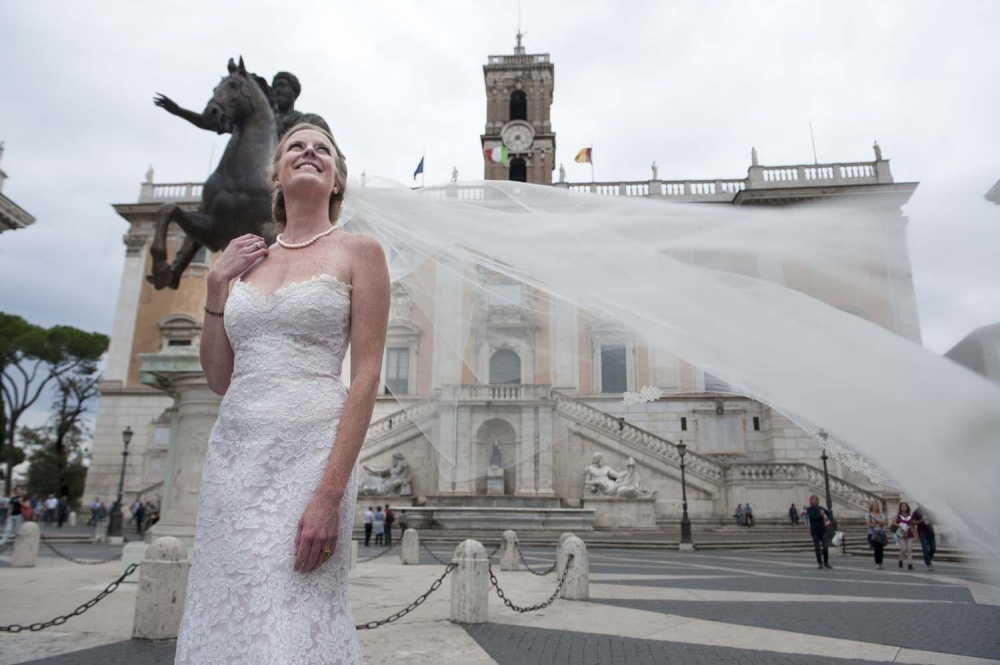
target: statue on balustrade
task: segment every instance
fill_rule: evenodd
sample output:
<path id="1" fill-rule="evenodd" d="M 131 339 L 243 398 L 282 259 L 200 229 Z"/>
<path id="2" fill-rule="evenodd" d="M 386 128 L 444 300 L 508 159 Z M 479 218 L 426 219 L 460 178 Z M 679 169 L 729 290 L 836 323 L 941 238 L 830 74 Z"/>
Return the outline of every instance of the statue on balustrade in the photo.
<path id="1" fill-rule="evenodd" d="M 273 187 L 267 171 L 280 136 L 295 123 L 307 121 L 329 129 L 323 118 L 313 114 L 304 114 L 294 110 L 294 102 L 302 88 L 296 77 L 284 71 L 274 77 L 275 89 L 263 78 L 247 70 L 241 56 L 238 64 L 229 59 L 228 73 L 216 87 L 203 112 L 199 113 L 184 109 L 163 94 L 156 94 L 154 104 L 200 128 L 232 136 L 217 167 L 204 184 L 199 211 L 190 212 L 173 203 L 164 204 L 157 213 L 157 222 L 150 253 L 153 261 L 152 272 L 147 278 L 156 289 L 177 288 L 184 270 L 203 246 L 213 252 L 223 250 L 231 240 L 249 233 L 263 237 L 270 245 L 276 234 L 272 224 L 270 200 Z M 176 223 L 185 232 L 185 238 L 171 263 L 167 259 L 167 233 L 170 223 Z"/>
<path id="2" fill-rule="evenodd" d="M 387 495 L 412 496 L 412 482 L 410 466 L 401 452 L 393 453 L 391 464 L 386 467 L 379 467 L 362 464 L 363 469 L 367 472 L 360 480 L 358 487 L 358 496 L 371 495 L 383 496 Z"/>
<path id="3" fill-rule="evenodd" d="M 637 470 L 634 458 L 628 457 L 625 471 L 618 471 L 603 463 L 603 453 L 598 452 L 593 455 L 592 463 L 585 469 L 585 496 L 598 496 L 617 497 L 625 499 L 643 499 L 655 496 L 655 492 L 650 491 L 643 484 Z"/>

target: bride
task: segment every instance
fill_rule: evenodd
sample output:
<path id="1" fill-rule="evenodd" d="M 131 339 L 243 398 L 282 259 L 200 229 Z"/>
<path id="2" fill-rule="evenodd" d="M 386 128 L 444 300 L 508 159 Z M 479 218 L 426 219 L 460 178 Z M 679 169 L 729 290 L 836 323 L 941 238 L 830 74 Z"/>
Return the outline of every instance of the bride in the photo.
<path id="1" fill-rule="evenodd" d="M 361 663 L 361 657 L 348 595 L 349 544 L 357 491 L 357 458 L 371 417 L 378 387 L 389 308 L 389 278 L 384 252 L 376 239 L 337 231 L 347 175 L 346 161 L 330 132 L 302 123 L 288 132 L 278 147 L 270 170 L 276 187 L 271 211 L 282 232 L 270 248 L 259 235 L 246 235 L 231 242 L 214 264 L 208 276 L 206 314 L 199 354 L 211 390 L 225 395 L 206 452 L 187 602 L 177 645 L 176 664 Z M 340 377 L 347 347 L 351 349 L 349 395 Z"/>

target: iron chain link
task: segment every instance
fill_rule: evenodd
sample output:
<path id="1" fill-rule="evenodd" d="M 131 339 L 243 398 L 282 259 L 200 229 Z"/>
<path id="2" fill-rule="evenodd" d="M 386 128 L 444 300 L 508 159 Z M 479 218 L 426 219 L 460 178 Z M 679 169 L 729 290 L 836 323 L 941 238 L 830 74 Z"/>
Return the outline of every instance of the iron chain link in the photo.
<path id="1" fill-rule="evenodd" d="M 457 564 L 451 563 L 446 566 L 445 572 L 435 580 L 427 591 L 416 598 L 412 603 L 402 610 L 391 615 L 385 619 L 377 621 L 371 621 L 364 624 L 355 625 L 357 630 L 367 630 L 374 629 L 393 622 L 401 618 L 421 605 L 432 594 L 441 586 L 444 580 L 455 568 Z"/>
<path id="2" fill-rule="evenodd" d="M 444 560 L 437 556 L 430 548 L 425 542 L 421 541 L 421 545 L 432 558 L 438 563 L 442 565 L 450 565 L 450 562 Z"/>
<path id="3" fill-rule="evenodd" d="M 498 583 L 498 581 L 492 570 L 492 566 L 489 567 L 489 572 L 491 584 L 495 589 L 497 594 L 507 607 L 515 612 L 524 613 L 531 612 L 544 609 L 551 605 L 558 596 L 563 586 L 570 567 L 574 559 L 574 555 L 570 554 L 567 560 L 566 566 L 558 581 L 557 587 L 551 596 L 547 600 L 535 605 L 526 607 L 518 606 L 508 599 Z"/>
<path id="4" fill-rule="evenodd" d="M 129 565 L 121 576 L 110 584 L 94 598 L 85 603 L 66 615 L 59 616 L 47 622 L 40 622 L 27 625 L 14 624 L 7 626 L 0 626 L 0 633 L 19 633 L 25 630 L 35 632 L 54 626 L 62 625 L 72 617 L 81 615 L 94 606 L 117 589 L 121 583 L 139 567 L 140 563 L 134 563 Z"/>
<path id="5" fill-rule="evenodd" d="M 121 552 L 109 558 L 94 560 L 77 559 L 66 554 L 55 547 L 43 539 L 41 543 L 57 555 L 66 560 L 79 565 L 98 565 L 114 561 L 120 560 L 122 556 Z"/>
<path id="6" fill-rule="evenodd" d="M 387 554 L 396 547 L 396 542 L 390 546 L 384 549 L 379 553 L 367 558 L 358 560 L 358 563 L 363 563 L 372 561 L 377 559 Z"/>
<path id="7" fill-rule="evenodd" d="M 528 571 L 537 576 L 545 576 L 555 571 L 558 561 L 554 561 L 544 572 L 539 572 L 535 570 L 529 565 L 524 556 L 519 544 L 516 545 L 518 553 L 521 562 Z"/>

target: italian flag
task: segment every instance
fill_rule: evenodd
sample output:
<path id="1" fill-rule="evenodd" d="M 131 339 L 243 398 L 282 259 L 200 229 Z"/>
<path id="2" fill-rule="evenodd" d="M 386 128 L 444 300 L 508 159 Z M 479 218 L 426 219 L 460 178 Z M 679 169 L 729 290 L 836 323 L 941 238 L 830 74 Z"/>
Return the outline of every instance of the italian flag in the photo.
<path id="1" fill-rule="evenodd" d="M 506 146 L 500 146 L 493 148 L 484 150 L 484 154 L 488 160 L 494 163 L 500 163 L 506 168 L 508 164 L 508 151 Z"/>

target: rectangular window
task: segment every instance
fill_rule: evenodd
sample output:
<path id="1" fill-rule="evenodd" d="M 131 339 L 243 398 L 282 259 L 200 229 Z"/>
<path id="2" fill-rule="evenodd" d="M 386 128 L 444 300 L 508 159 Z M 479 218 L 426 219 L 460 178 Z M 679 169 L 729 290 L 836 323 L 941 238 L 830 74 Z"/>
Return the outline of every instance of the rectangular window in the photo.
<path id="1" fill-rule="evenodd" d="M 188 346 L 192 346 L 192 340 L 188 339 L 173 339 L 168 341 L 168 346 L 171 347 Z"/>
<path id="2" fill-rule="evenodd" d="M 756 417 L 753 417 L 753 427 L 754 431 L 760 431 L 760 421 L 759 417 L 754 416 Z"/>
<path id="3" fill-rule="evenodd" d="M 398 395 L 408 395 L 409 363 L 409 348 L 403 347 L 389 347 L 386 353 L 386 371 L 385 394 Z"/>
<path id="4" fill-rule="evenodd" d="M 687 418 L 682 416 L 680 420 L 681 424 L 681 430 L 683 431 L 687 431 Z"/>
<path id="5" fill-rule="evenodd" d="M 601 393 L 624 393 L 627 389 L 626 356 L 626 347 L 622 345 L 601 345 Z"/>

